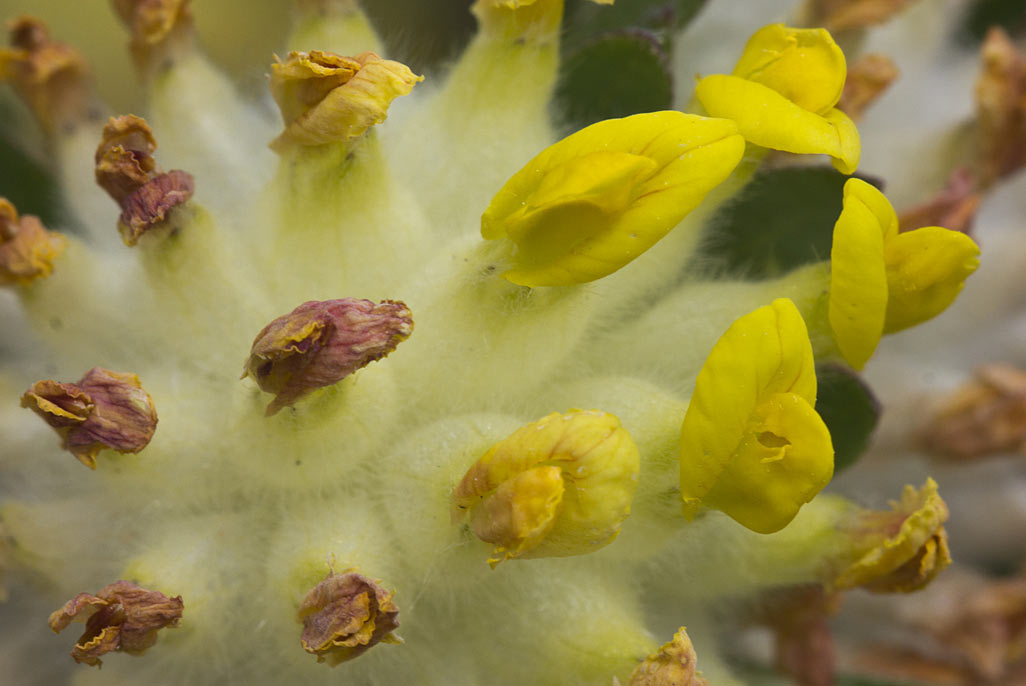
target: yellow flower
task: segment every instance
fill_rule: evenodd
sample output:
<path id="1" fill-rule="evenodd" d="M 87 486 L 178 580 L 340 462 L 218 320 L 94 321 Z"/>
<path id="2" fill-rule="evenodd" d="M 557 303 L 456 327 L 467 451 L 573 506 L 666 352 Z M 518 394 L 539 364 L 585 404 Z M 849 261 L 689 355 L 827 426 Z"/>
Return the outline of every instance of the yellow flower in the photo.
<path id="1" fill-rule="evenodd" d="M 831 156 L 833 165 L 842 173 L 851 174 L 857 167 L 861 150 L 858 132 L 850 118 L 835 107 L 841 95 L 846 75 L 846 63 L 843 53 L 825 29 L 791 29 L 779 23 L 762 28 L 751 37 L 732 75 L 710 75 L 700 80 L 696 88 L 696 96 L 710 116 L 733 119 L 745 139 L 759 146 L 801 154 L 826 154 Z"/>
<path id="2" fill-rule="evenodd" d="M 896 213 L 887 198 L 873 186 L 858 179 L 849 179 L 845 185 L 842 212 L 835 225 L 831 253 L 831 272 L 828 317 L 835 339 L 843 357 L 856 369 L 861 369 L 871 356 L 883 334 L 899 331 L 932 318 L 951 304 L 979 263 L 977 245 L 965 234 L 940 227 L 926 227 L 899 234 Z"/>
<path id="3" fill-rule="evenodd" d="M 525 426 L 494 446 L 473 465 L 452 493 L 452 519 L 457 522 L 469 511 L 471 526 L 479 538 L 496 545 L 492 566 L 507 559 L 585 554 L 613 542 L 628 514 L 637 483 L 640 459 L 637 447 L 615 416 L 596 410 L 571 410 L 566 413 L 554 413 Z"/>
<path id="4" fill-rule="evenodd" d="M 481 217 L 481 232 L 485 239 L 509 238 L 517 248 L 511 259 L 513 267 L 502 275 L 514 283 L 527 286 L 564 286 L 592 281 L 615 272 L 656 243 L 700 203 L 708 192 L 727 178 L 741 159 L 745 144 L 731 121 L 667 111 L 637 115 L 596 123 L 548 147 L 506 182 Z"/>
<path id="5" fill-rule="evenodd" d="M 795 305 L 789 299 L 779 299 L 738 319 L 715 344 L 697 377 L 696 386 L 682 426 L 680 477 L 685 516 L 692 519 L 700 507 L 719 509 L 744 526 L 762 534 L 780 530 L 794 518 L 801 506 L 810 501 L 829 481 L 833 472 L 833 448 L 829 432 L 814 408 L 817 390 L 812 351 L 805 324 Z"/>

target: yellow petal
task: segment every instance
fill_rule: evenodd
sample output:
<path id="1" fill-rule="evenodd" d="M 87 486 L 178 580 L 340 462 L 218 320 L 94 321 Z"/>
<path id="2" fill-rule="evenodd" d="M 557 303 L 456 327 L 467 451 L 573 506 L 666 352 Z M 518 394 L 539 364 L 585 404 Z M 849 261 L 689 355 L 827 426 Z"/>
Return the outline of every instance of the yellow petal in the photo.
<path id="1" fill-rule="evenodd" d="M 845 185 L 842 212 L 834 227 L 830 261 L 831 269 L 828 317 L 835 339 L 843 357 L 854 369 L 861 369 L 872 355 L 882 335 L 888 300 L 888 281 L 884 263 L 884 234 L 890 230 L 881 221 L 889 222 L 892 217 L 895 232 L 897 221 L 892 208 L 883 195 L 869 184 L 857 179 L 850 179 Z"/>
<path id="2" fill-rule="evenodd" d="M 771 88 L 799 106 L 812 112 L 823 114 L 836 105 L 842 93 L 846 76 L 846 61 L 843 53 L 826 29 L 794 29 L 781 24 L 771 24 L 757 31 L 749 40 L 732 74 L 739 77 L 760 83 Z"/>
<path id="3" fill-rule="evenodd" d="M 805 109 L 770 87 L 754 81 L 728 75 L 711 75 L 701 79 L 696 88 L 696 95 L 710 116 L 733 120 L 745 139 L 760 146 L 800 154 L 828 154 L 841 173 L 852 173 L 857 166 L 860 154 L 860 140 L 854 123 L 839 110 L 831 109 L 822 114 Z"/>
<path id="4" fill-rule="evenodd" d="M 470 468 L 451 494 L 453 522 L 458 522 L 469 512 L 472 529 L 479 538 L 496 546 L 489 562 L 494 565 L 507 559 L 576 555 L 590 552 L 613 542 L 629 512 L 638 478 L 640 459 L 636 445 L 615 416 L 596 410 L 571 410 L 565 413 L 554 413 L 528 424 L 495 445 Z"/>
<path id="5" fill-rule="evenodd" d="M 632 261 L 677 225 L 709 192 L 732 172 L 744 152 L 744 142 L 732 122 L 667 111 L 639 115 L 596 123 L 548 147 L 506 182 L 482 216 L 482 236 L 487 239 L 510 238 L 516 249 L 512 258 L 513 267 L 502 276 L 515 283 L 527 286 L 560 286 L 587 282 L 606 276 Z"/>
<path id="6" fill-rule="evenodd" d="M 896 332 L 933 318 L 952 303 L 962 289 L 966 280 L 979 266 L 979 249 L 973 240 L 963 233 L 932 225 L 897 235 L 885 244 L 884 254 L 889 295 L 884 328 L 885 333 Z"/>
<path id="7" fill-rule="evenodd" d="M 685 516 L 692 518 L 700 506 L 719 509 L 743 525 L 759 533 L 770 533 L 787 526 L 797 511 L 831 480 L 833 468 L 833 448 L 828 430 L 815 410 L 816 386 L 812 349 L 804 322 L 791 300 L 779 299 L 738 319 L 716 343 L 702 368 L 682 426 L 681 449 L 681 488 Z"/>

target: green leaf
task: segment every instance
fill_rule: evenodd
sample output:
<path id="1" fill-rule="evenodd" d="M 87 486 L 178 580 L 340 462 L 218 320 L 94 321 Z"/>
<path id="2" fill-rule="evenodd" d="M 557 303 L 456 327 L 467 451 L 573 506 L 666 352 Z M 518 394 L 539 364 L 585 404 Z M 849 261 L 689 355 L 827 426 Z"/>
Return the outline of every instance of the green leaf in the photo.
<path id="1" fill-rule="evenodd" d="M 880 405 L 870 389 L 856 372 L 849 367 L 835 363 L 827 363 L 816 367 L 818 391 L 815 409 L 819 413 L 830 432 L 835 452 L 835 474 L 852 465 L 866 449 L 880 416 Z"/>
<path id="2" fill-rule="evenodd" d="M 1013 35 L 1026 29 L 1026 6 L 1022 0 L 977 0 L 966 8 L 962 23 L 962 33 L 961 37 L 965 43 L 974 44 L 981 42 L 991 26 L 1000 26 Z"/>
<path id="3" fill-rule="evenodd" d="M 584 0 L 567 3 L 566 41 L 572 45 L 581 43 L 604 33 L 632 29 L 644 29 L 656 32 L 665 38 L 667 42 L 696 16 L 707 0 L 620 0 L 613 5 L 600 5 Z"/>
<path id="4" fill-rule="evenodd" d="M 830 253 L 833 227 L 842 209 L 842 188 L 848 177 L 829 167 L 786 167 L 762 171 L 734 198 L 718 210 L 707 225 L 702 257 L 713 261 L 719 268 L 754 279 L 776 277 L 802 265 L 827 259 Z M 877 185 L 872 179 L 864 179 Z"/>
<path id="5" fill-rule="evenodd" d="M 605 36 L 585 45 L 564 60 L 561 76 L 554 99 L 555 111 L 564 119 L 560 122 L 571 132 L 601 120 L 626 116 L 633 114 L 667 109 L 672 106 L 672 80 L 666 54 L 657 37 L 646 31 L 629 31 Z"/>
<path id="6" fill-rule="evenodd" d="M 59 196 L 55 181 L 50 174 L 4 136 L 0 136 L 0 194 L 10 200 L 20 214 L 37 215 L 47 228 L 54 228 L 60 223 L 61 217 L 58 200 Z"/>

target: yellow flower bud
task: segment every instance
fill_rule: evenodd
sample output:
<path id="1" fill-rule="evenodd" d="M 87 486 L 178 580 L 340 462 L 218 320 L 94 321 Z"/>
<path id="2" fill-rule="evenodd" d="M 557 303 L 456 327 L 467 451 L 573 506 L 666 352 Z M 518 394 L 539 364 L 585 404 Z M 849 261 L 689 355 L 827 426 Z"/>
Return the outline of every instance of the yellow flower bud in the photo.
<path id="1" fill-rule="evenodd" d="M 791 29 L 779 23 L 764 27 L 751 37 L 732 75 L 716 74 L 701 79 L 696 88 L 696 96 L 710 115 L 734 120 L 745 139 L 760 146 L 802 154 L 826 154 L 831 156 L 833 165 L 844 174 L 851 174 L 857 167 L 861 149 L 857 129 L 849 117 L 835 107 L 842 93 L 846 74 L 845 56 L 827 31 L 820 29 Z"/>
<path id="2" fill-rule="evenodd" d="M 637 484 L 640 460 L 636 445 L 615 416 L 598 410 L 571 410 L 566 413 L 554 413 L 525 426 L 494 446 L 471 467 L 451 494 L 453 522 L 458 522 L 469 513 L 471 527 L 479 538 L 496 546 L 489 563 L 493 566 L 507 559 L 575 555 L 590 552 L 613 542 L 629 512 Z"/>
<path id="3" fill-rule="evenodd" d="M 548 147 L 506 182 L 482 216 L 482 236 L 487 239 L 509 238 L 515 246 L 511 269 L 502 275 L 509 280 L 524 286 L 563 286 L 593 281 L 617 271 L 655 244 L 703 200 L 706 194 L 728 177 L 743 156 L 744 142 L 732 122 L 667 111 L 635 115 L 596 123 Z"/>
<path id="4" fill-rule="evenodd" d="M 503 39 L 516 43 L 545 44 L 557 41 L 564 10 L 564 0 L 476 0 L 471 9 L 477 19 L 483 34 L 493 38 Z M 612 5 L 615 0 L 592 0 L 597 4 Z"/>
<path id="5" fill-rule="evenodd" d="M 917 590 L 925 586 L 951 562 L 946 533 L 942 525 L 948 519 L 948 508 L 938 493 L 936 481 L 929 478 L 920 490 L 906 485 L 900 502 L 891 501 L 892 511 L 860 511 L 847 528 L 853 533 L 856 558 L 848 563 L 833 579 L 832 586 L 838 589 L 862 587 L 875 592 L 907 592 Z"/>
<path id="6" fill-rule="evenodd" d="M 738 319 L 715 344 L 697 377 L 696 386 L 682 426 L 680 483 L 685 517 L 692 518 L 701 507 L 721 510 L 744 526 L 761 534 L 781 530 L 829 481 L 833 472 L 833 449 L 829 431 L 814 408 L 817 389 L 812 350 L 806 327 L 795 305 L 789 299 L 779 299 Z"/>
<path id="7" fill-rule="evenodd" d="M 883 334 L 898 331 L 934 317 L 952 303 L 979 263 L 977 245 L 965 234 L 938 227 L 926 227 L 899 234 L 896 213 L 887 198 L 873 186 L 858 179 L 849 179 L 845 185 L 842 213 L 835 224 L 831 252 L 831 269 L 828 317 L 837 345 L 847 362 L 860 370 L 871 356 Z"/>

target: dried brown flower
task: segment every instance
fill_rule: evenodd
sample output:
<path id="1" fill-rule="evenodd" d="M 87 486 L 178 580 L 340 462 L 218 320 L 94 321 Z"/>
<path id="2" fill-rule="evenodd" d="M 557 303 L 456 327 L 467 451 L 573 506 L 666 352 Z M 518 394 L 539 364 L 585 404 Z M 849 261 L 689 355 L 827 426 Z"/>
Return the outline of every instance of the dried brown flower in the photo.
<path id="1" fill-rule="evenodd" d="M 838 611 L 840 604 L 840 593 L 826 591 L 821 585 L 813 584 L 786 588 L 768 592 L 761 597 L 758 621 L 770 627 L 774 634 L 775 644 L 775 660 L 777 669 L 793 678 L 798 686 L 833 686 L 835 673 L 835 657 L 834 644 L 828 620 Z"/>
<path id="2" fill-rule="evenodd" d="M 39 19 L 23 16 L 8 22 L 11 48 L 0 50 L 0 79 L 9 81 L 21 97 L 29 106 L 44 129 L 51 132 L 68 128 L 89 117 L 90 97 L 85 62 L 79 53 L 66 44 L 53 41 L 45 24 Z"/>
<path id="3" fill-rule="evenodd" d="M 66 242 L 63 236 L 45 229 L 37 217 L 29 215 L 20 217 L 14 207 L 6 198 L 0 197 L 0 286 L 13 284 L 26 285 L 36 279 L 48 277 L 53 272 L 53 262 L 65 248 Z"/>
<path id="4" fill-rule="evenodd" d="M 334 384 L 361 368 L 388 355 L 413 332 L 413 317 L 406 305 L 397 301 L 372 302 L 368 300 L 344 299 L 306 302 L 288 314 L 274 320 L 257 335 L 246 363 L 242 377 L 251 376 L 262 390 L 276 395 L 267 408 L 267 414 L 271 416 L 315 389 Z"/>
<path id="5" fill-rule="evenodd" d="M 133 246 L 148 231 L 163 224 L 173 209 L 183 205 L 191 198 L 194 190 L 194 181 L 191 175 L 179 169 L 164 173 L 156 164 L 153 154 L 157 146 L 153 133 L 144 119 L 133 114 L 111 118 L 104 128 L 102 138 L 95 154 L 95 175 L 97 183 L 123 208 L 117 225 L 125 245 Z"/>
<path id="6" fill-rule="evenodd" d="M 975 458 L 1005 452 L 1022 450 L 1026 442 L 1026 372 L 1010 365 L 990 364 L 977 369 L 973 378 L 950 395 L 935 411 L 921 435 L 921 443 L 930 453 L 959 458 Z"/>
<path id="7" fill-rule="evenodd" d="M 962 167 L 953 172 L 945 188 L 923 204 L 904 210 L 899 214 L 899 231 L 909 231 L 925 226 L 940 226 L 970 235 L 975 214 L 982 199 L 981 194 L 976 189 L 973 174 L 968 168 Z"/>
<path id="8" fill-rule="evenodd" d="M 143 73 L 148 73 L 163 66 L 167 61 L 174 59 L 178 52 L 191 46 L 194 32 L 189 0 L 113 0 L 114 9 L 131 33 L 130 49 L 137 66 Z"/>
<path id="9" fill-rule="evenodd" d="M 177 626 L 182 616 L 183 604 L 181 596 L 170 598 L 161 593 L 147 590 L 127 581 L 119 580 L 105 587 L 96 595 L 80 593 L 49 617 L 49 626 L 57 634 L 74 622 L 86 622 L 86 629 L 71 651 L 71 655 L 76 662 L 96 666 L 101 666 L 100 656 L 113 651 L 121 651 L 135 655 L 141 654 L 157 642 L 157 631 L 164 628 Z"/>
<path id="10" fill-rule="evenodd" d="M 853 64 L 849 65 L 843 91 L 837 107 L 857 121 L 868 107 L 875 102 L 899 75 L 898 67 L 888 56 L 877 53 L 871 53 L 860 56 Z"/>
<path id="11" fill-rule="evenodd" d="M 884 23 L 916 0 L 809 0 L 806 11 L 809 18 L 807 24 L 824 27 L 833 33 L 865 28 Z"/>
<path id="12" fill-rule="evenodd" d="M 394 592 L 387 591 L 379 582 L 352 571 L 338 574 L 332 573 L 309 592 L 300 606 L 298 616 L 303 625 L 301 640 L 304 650 L 317 656 L 318 663 L 326 661 L 332 666 L 357 657 L 379 642 L 394 643 L 402 641 L 392 633 L 399 626 L 398 615 L 399 610 L 393 601 Z"/>
<path id="13" fill-rule="evenodd" d="M 1021 167 L 1026 161 L 1026 56 L 1018 51 L 1007 34 L 1002 29 L 995 27 L 989 30 L 981 48 L 982 71 L 976 83 L 975 93 L 980 142 L 980 184 L 984 188 Z"/>
<path id="14" fill-rule="evenodd" d="M 122 453 L 137 453 L 147 446 L 155 431 L 157 415 L 150 396 L 142 389 L 138 376 L 128 373 L 119 373 L 96 367 L 87 372 L 78 383 L 60 383 L 50 380 L 37 381 L 22 397 L 21 405 L 32 409 L 62 436 L 63 446 L 85 465 L 95 470 L 97 454 L 103 449 L 109 448 Z"/>

